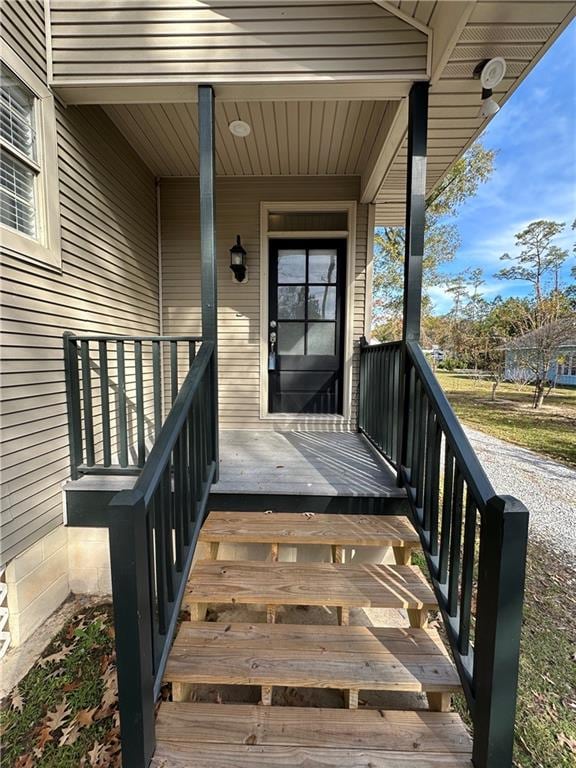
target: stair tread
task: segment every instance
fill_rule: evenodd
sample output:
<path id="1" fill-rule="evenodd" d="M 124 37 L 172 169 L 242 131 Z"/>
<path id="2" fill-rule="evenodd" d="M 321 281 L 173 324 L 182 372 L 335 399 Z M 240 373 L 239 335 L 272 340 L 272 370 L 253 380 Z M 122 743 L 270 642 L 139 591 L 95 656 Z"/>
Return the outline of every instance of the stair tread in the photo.
<path id="1" fill-rule="evenodd" d="M 266 707 L 243 704 L 211 704 L 163 702 L 159 709 L 156 727 L 158 749 L 157 758 L 174 759 L 179 767 L 189 751 L 194 761 L 186 765 L 213 768 L 224 766 L 316 765 L 321 766 L 407 766 L 470 766 L 471 739 L 459 716 L 453 713 L 436 713 L 424 711 L 348 710 L 290 707 Z M 314 763 L 304 761 L 304 756 L 317 759 Z M 384 762 L 389 756 L 401 762 Z M 231 759 L 232 754 L 242 760 Z"/>
<path id="2" fill-rule="evenodd" d="M 400 752 L 390 753 L 368 749 L 362 750 L 284 746 L 260 747 L 245 745 L 200 744 L 188 745 L 159 742 L 151 768 L 234 768 L 308 768 L 388 768 L 473 768 L 470 756 L 442 754 L 415 754 L 411 752 Z"/>
<path id="3" fill-rule="evenodd" d="M 434 594 L 419 568 L 414 566 L 363 564 L 257 562 L 243 561 L 199 561 L 192 569 L 186 592 L 186 602 L 212 602 L 245 604 L 264 603 L 271 605 L 316 605 L 358 607 L 434 609 L 437 605 Z"/>
<path id="4" fill-rule="evenodd" d="M 318 641 L 311 641 L 307 647 L 301 640 L 294 644 L 294 628 L 290 626 L 286 631 L 269 627 L 268 645 L 259 640 L 260 648 L 249 642 L 243 645 L 233 624 L 223 626 L 225 631 L 214 633 L 212 642 L 193 638 L 198 636 L 199 626 L 187 628 L 184 624 L 172 649 L 165 672 L 165 679 L 174 682 L 192 683 L 306 687 L 343 689 L 447 692 L 460 691 L 460 681 L 451 659 L 443 649 L 439 635 L 422 630 L 407 635 L 405 629 L 398 629 L 395 637 L 392 628 L 388 629 L 385 636 L 376 636 L 372 645 L 366 643 L 362 653 L 351 639 L 361 633 L 350 632 L 351 627 L 335 627 L 343 641 L 350 638 L 353 650 L 342 650 L 344 642 L 340 642 L 340 650 L 324 647 L 321 640 L 338 633 L 324 633 L 324 626 L 315 626 Z M 232 631 L 231 640 L 225 637 Z"/>
<path id="5" fill-rule="evenodd" d="M 401 516 L 291 513 L 239 512 L 225 512 L 211 511 L 203 526 L 199 540 L 210 542 L 316 544 L 351 546 L 418 546 L 419 538 L 408 518 Z"/>
<path id="6" fill-rule="evenodd" d="M 204 647 L 258 651 L 278 647 L 291 651 L 307 650 L 368 654 L 390 653 L 407 655 L 412 654 L 448 655 L 445 646 L 436 630 L 411 628 L 296 624 L 277 624 L 234 622 L 191 622 L 185 621 L 181 625 L 173 646 L 180 649 Z"/>

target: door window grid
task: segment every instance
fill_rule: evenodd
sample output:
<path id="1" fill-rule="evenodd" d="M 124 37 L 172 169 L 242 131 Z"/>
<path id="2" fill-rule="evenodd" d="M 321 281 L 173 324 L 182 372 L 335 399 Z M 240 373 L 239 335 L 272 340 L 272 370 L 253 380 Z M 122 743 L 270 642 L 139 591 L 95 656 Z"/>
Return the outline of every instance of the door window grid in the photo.
<path id="1" fill-rule="evenodd" d="M 286 355 L 336 355 L 336 290 L 338 266 L 337 251 L 333 249 L 320 249 L 310 248 L 289 250 L 283 249 L 278 251 L 277 297 L 278 317 L 278 353 Z M 290 310 L 289 295 L 297 295 L 298 301 L 296 305 L 297 316 L 286 318 L 282 312 Z M 327 310 L 333 317 L 316 316 L 310 313 L 311 298 L 318 302 L 319 309 L 318 315 L 325 314 Z M 328 256 L 328 262 L 324 271 L 317 269 L 318 264 L 313 265 L 313 283 L 310 279 L 310 262 L 320 260 L 326 262 Z M 324 302 L 319 302 L 317 297 L 324 291 Z M 302 288 L 299 295 L 288 289 Z M 303 276 L 305 282 L 299 282 Z"/>

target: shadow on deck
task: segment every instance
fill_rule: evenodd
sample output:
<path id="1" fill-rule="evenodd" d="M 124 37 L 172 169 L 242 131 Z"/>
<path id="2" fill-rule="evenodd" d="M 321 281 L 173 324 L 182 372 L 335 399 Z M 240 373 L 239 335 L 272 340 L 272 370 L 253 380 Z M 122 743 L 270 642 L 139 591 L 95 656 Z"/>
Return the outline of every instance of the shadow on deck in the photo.
<path id="1" fill-rule="evenodd" d="M 357 433 L 295 432 L 277 432 L 270 430 L 221 430 L 220 435 L 220 480 L 213 488 L 213 494 L 246 494 L 339 497 L 403 498 L 406 492 L 397 487 L 394 473 L 372 450 L 364 437 Z"/>

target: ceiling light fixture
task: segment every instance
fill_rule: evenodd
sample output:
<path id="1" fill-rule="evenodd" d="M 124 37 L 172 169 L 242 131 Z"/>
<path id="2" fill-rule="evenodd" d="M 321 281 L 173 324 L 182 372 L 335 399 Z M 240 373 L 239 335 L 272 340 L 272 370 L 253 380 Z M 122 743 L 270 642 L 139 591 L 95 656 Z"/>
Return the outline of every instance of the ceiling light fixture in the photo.
<path id="1" fill-rule="evenodd" d="M 492 97 L 493 89 L 500 84 L 506 73 L 506 63 L 503 57 L 497 57 L 481 61 L 475 68 L 472 77 L 480 80 L 482 85 L 482 104 L 479 113 L 481 117 L 490 117 L 496 114 L 500 108 L 496 101 Z"/>
<path id="2" fill-rule="evenodd" d="M 235 120 L 230 122 L 228 127 L 230 131 L 234 136 L 243 138 L 249 135 L 251 131 L 250 125 L 244 121 L 240 120 Z"/>

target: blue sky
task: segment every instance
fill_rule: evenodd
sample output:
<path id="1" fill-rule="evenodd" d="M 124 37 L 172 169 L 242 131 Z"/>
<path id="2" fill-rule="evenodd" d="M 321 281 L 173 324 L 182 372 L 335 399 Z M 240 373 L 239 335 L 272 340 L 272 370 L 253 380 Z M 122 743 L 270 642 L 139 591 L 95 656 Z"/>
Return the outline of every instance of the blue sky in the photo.
<path id="1" fill-rule="evenodd" d="M 531 288 L 522 282 L 497 280 L 492 275 L 505 264 L 498 259 L 505 252 L 514 253 L 515 234 L 535 219 L 549 219 L 567 222 L 566 233 L 555 242 L 571 251 L 576 235 L 569 227 L 576 216 L 576 22 L 573 22 L 549 50 L 493 119 L 481 138 L 485 146 L 498 150 L 495 170 L 491 179 L 481 187 L 477 195 L 462 206 L 455 221 L 459 229 L 462 243 L 456 259 L 444 268 L 446 273 L 456 273 L 466 268 L 483 267 L 485 275 L 485 294 L 487 299 L 528 294 Z M 450 309 L 450 302 L 442 288 L 430 292 L 437 312 L 442 313 Z M 569 279 L 567 266 L 564 277 Z"/>

